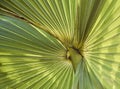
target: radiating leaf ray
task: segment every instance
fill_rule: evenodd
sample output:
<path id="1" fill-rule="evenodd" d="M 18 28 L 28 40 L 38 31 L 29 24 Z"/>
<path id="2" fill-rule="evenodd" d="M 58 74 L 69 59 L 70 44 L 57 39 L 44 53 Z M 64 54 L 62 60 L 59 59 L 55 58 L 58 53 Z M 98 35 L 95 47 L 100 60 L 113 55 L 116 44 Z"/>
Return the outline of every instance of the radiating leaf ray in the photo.
<path id="1" fill-rule="evenodd" d="M 27 87 L 31 86 L 31 89 L 33 86 L 33 89 L 37 89 L 40 88 L 40 85 L 41 87 L 43 83 L 47 81 L 48 81 L 50 74 L 52 78 L 52 76 L 55 76 L 53 75 L 58 71 L 60 71 L 61 67 L 60 69 L 60 65 L 55 68 L 54 67 L 57 65 L 55 65 L 50 67 L 52 67 L 55 69 L 53 70 L 52 71 L 47 69 L 47 72 L 44 68 L 43 71 L 45 72 L 42 73 L 40 70 L 38 76 L 35 77 L 29 81 L 27 81 L 28 83 L 27 82 L 28 86 L 25 87 Z M 22 87 L 20 83 L 20 86 L 17 86 L 22 88 L 23 87 L 24 89 L 23 85 Z M 56 72 L 52 75 L 52 72 L 54 71 Z M 28 82 L 32 81 L 31 82 L 31 83 Z M 34 78 L 34 83 L 33 81 Z M 64 67 L 64 66 L 63 65 L 63 67 Z M 56 70 L 57 68 L 57 71 Z M 44 70 L 45 70 L 46 71 L 44 71 Z M 28 74 L 28 76 L 29 76 L 29 75 Z M 48 75 L 49 75 L 49 76 L 48 77 Z M 39 88 L 37 88 L 37 87 L 38 87 Z M 47 86 L 47 88 L 48 88 L 48 87 Z"/>
<path id="2" fill-rule="evenodd" d="M 38 56 L 39 52 L 41 53 L 41 52 L 45 54 L 49 51 L 47 50 L 45 50 L 44 47 L 45 47 L 50 50 L 52 51 L 48 54 L 52 53 L 51 55 L 54 53 L 52 52 L 56 52 L 54 51 L 60 49 L 57 47 L 60 47 L 60 45 L 59 46 L 55 46 L 55 44 L 53 44 L 50 40 L 43 36 L 43 37 L 39 35 L 39 34 L 43 35 L 41 33 L 36 30 L 30 32 L 30 28 L 31 29 L 35 29 L 31 27 L 30 27 L 24 23 L 20 22 L 22 23 L 20 23 L 19 24 L 23 23 L 21 24 L 24 24 L 26 25 L 25 29 L 27 26 L 29 29 L 29 30 L 22 31 L 21 29 L 18 29 L 21 28 L 23 29 L 25 28 L 22 28 L 22 26 L 23 25 L 19 26 L 18 23 L 15 25 L 15 23 L 14 24 L 14 25 L 10 24 L 8 24 L 6 23 L 10 23 L 6 21 L 5 22 L 3 18 L 0 19 L 3 19 L 3 26 L 1 21 L 1 33 L 0 33 L 2 37 L 6 37 L 2 39 L 1 40 L 1 44 L 0 44 L 2 48 L 0 49 L 3 49 L 3 47 L 7 47 L 8 48 L 7 50 L 11 51 L 11 47 L 13 52 L 14 47 L 16 49 L 14 50 L 21 49 L 22 52 L 22 49 L 24 53 L 26 49 L 26 52 L 28 48 L 28 52 L 31 52 L 31 54 L 37 53 Z M 17 29 L 17 31 L 13 29 L 12 29 L 12 27 L 7 28 L 7 27 L 4 26 L 4 24 L 6 24 L 14 27 L 13 28 L 15 28 Z M 59 44 L 56 39 L 56 42 L 55 39 L 52 38 L 52 41 L 53 39 L 55 43 L 58 44 Z M 13 18 L 9 19 L 14 22 L 15 22 L 14 20 L 11 19 Z M 49 41 L 49 44 L 45 44 L 46 41 L 48 43 Z M 10 39 L 5 39 L 5 38 L 9 38 Z M 30 45 L 25 45 L 25 44 L 29 44 Z M 17 25 L 17 27 L 20 27 L 18 28 L 16 28 Z M 42 43 L 40 42 L 41 40 L 42 42 Z M 49 37 L 51 38 L 50 35 Z M 30 47 L 33 46 L 35 47 Z M 22 34 L 23 33 L 25 34 Z M 44 40 L 45 39 L 47 40 Z M 22 43 L 24 44 L 21 44 Z M 41 46 L 43 47 L 40 47 Z M 39 51 L 40 50 L 42 51 Z"/>
<path id="3" fill-rule="evenodd" d="M 37 89 L 44 87 L 45 85 L 47 89 L 53 85 L 52 89 L 53 88 L 55 88 L 55 82 L 58 82 L 59 85 L 60 83 L 58 79 L 59 78 L 62 82 L 65 75 L 66 76 L 65 80 L 64 81 L 72 80 L 73 79 L 73 75 L 72 74 L 73 70 L 71 64 L 72 63 L 66 60 L 65 57 L 66 50 L 65 48 L 57 39 L 52 37 L 52 36 L 45 32 L 40 29 L 28 24 L 24 21 L 17 19 L 13 17 L 4 16 L 0 16 L 0 32 L 1 30 L 0 37 L 0 62 L 1 64 L 0 69 L 0 73 L 4 74 L 5 75 L 0 75 L 0 87 L 3 88 L 10 88 L 17 89 L 15 88 L 26 89 L 28 88 Z M 72 86 L 71 82 L 67 82 L 61 83 L 62 84 L 61 89 L 67 84 L 68 85 L 67 88 L 68 89 Z M 50 80 L 53 81 L 50 85 Z M 60 78 L 58 77 L 61 75 L 62 75 Z M 6 27 L 6 25 L 8 26 L 10 27 Z M 69 79 L 67 77 L 70 76 Z M 9 81 L 13 80 L 12 81 L 12 82 Z M 7 87 L 6 85 L 7 83 Z"/>
<path id="4" fill-rule="evenodd" d="M 119 60 L 120 56 L 120 52 L 119 35 L 120 32 L 119 27 L 119 22 L 120 20 L 119 15 L 120 17 L 119 10 L 120 6 L 118 5 L 119 1 L 120 0 L 112 0 L 108 2 L 110 3 L 106 3 L 109 1 L 106 1 L 105 5 L 104 5 L 102 10 L 99 15 L 98 20 L 97 18 L 96 22 L 90 32 L 84 44 L 83 51 L 84 49 L 84 55 L 88 64 L 89 64 L 88 71 L 89 76 L 93 75 L 95 76 L 90 79 L 91 83 L 94 81 L 94 77 L 96 76 L 100 82 L 102 86 L 102 88 L 96 86 L 95 89 L 97 88 L 97 89 L 101 88 L 99 89 L 119 89 L 119 76 L 117 76 L 115 75 L 120 73 L 119 71 L 120 65 L 119 66 L 120 61 Z M 95 74 L 95 75 L 90 72 L 89 69 L 90 67 Z M 96 84 L 92 86 L 91 89 L 94 89 L 94 87 Z M 87 85 L 83 85 L 84 87 L 83 89 L 85 89 L 85 86 L 87 87 Z M 89 87 L 89 89 L 91 84 L 88 83 Z M 83 88 L 79 88 L 81 89 Z"/>
<path id="5" fill-rule="evenodd" d="M 119 0 L 66 0 L 1 0 L 0 3 L 0 89 L 7 89 L 11 88 L 16 89 L 119 89 L 120 87 L 120 39 L 120 9 Z"/>
<path id="6" fill-rule="evenodd" d="M 56 37 L 56 35 L 58 39 L 67 45 L 72 41 L 74 33 L 74 17 L 75 15 L 73 13 L 75 12 L 74 8 L 75 8 L 74 2 L 75 4 L 74 0 L 65 0 L 67 1 L 61 0 L 55 0 L 57 1 L 49 0 L 14 0 L 16 1 L 8 0 L 3 0 L 0 4 L 1 6 L 6 8 L 12 11 L 17 15 L 22 17 L 29 21 L 31 23 L 38 27 L 43 28 L 43 30 L 44 30 L 50 33 L 54 36 Z M 72 4 L 68 4 L 71 2 L 72 2 Z M 13 5 L 14 3 L 14 7 Z M 70 14 L 71 12 L 72 14 Z M 44 28 L 45 26 L 45 30 Z M 65 40 L 67 41 L 64 41 Z"/>
<path id="7" fill-rule="evenodd" d="M 111 24 L 116 22 L 120 20 L 118 19 L 120 15 L 119 12 L 119 10 L 118 10 L 120 7 L 120 6 L 116 4 L 120 2 L 117 0 L 113 0 L 111 1 L 109 2 L 111 3 L 107 3 L 107 1 L 104 7 L 107 6 L 109 7 L 103 8 L 103 9 L 99 16 L 99 17 L 94 27 L 90 33 L 90 36 L 91 34 L 92 38 L 90 37 L 88 37 L 88 39 L 93 40 L 94 37 L 95 39 L 96 34 L 98 38 L 98 34 L 100 34 L 100 33 L 104 31 L 104 32 L 107 32 L 103 30 L 105 30 L 110 26 L 113 26 L 111 27 L 119 25 L 119 23 L 117 23 L 113 25 Z M 100 30 L 101 28 L 102 30 Z M 103 12 L 105 13 L 102 13 Z"/>
<path id="8" fill-rule="evenodd" d="M 89 0 L 91 1 L 87 0 L 82 1 L 84 0 L 78 0 L 77 11 L 77 18 L 76 16 L 77 27 L 75 39 L 75 44 L 79 45 L 78 46 L 77 48 L 81 48 L 81 47 L 83 44 L 86 38 L 89 34 L 91 31 L 93 26 L 96 21 L 97 17 L 98 19 L 99 14 L 102 9 L 104 5 L 105 0 L 104 2 L 104 0 L 100 0 L 99 2 L 94 0 Z"/>

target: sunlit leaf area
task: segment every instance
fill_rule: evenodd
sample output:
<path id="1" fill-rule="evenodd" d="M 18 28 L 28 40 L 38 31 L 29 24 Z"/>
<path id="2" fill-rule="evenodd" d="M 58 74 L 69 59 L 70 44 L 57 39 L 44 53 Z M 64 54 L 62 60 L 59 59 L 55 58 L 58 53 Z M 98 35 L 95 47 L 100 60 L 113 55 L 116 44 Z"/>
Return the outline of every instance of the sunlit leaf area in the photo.
<path id="1" fill-rule="evenodd" d="M 0 0 L 0 89 L 120 89 L 120 0 Z"/>

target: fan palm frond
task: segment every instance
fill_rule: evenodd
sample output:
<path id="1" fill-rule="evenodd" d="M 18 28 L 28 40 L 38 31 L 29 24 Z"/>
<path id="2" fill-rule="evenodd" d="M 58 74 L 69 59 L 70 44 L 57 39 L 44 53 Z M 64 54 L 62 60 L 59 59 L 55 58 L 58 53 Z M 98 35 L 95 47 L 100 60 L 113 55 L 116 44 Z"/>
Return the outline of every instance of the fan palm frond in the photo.
<path id="1" fill-rule="evenodd" d="M 66 0 L 1 0 L 0 3 L 0 88 L 3 89 L 9 88 L 16 89 L 119 89 L 120 87 L 120 39 L 120 9 L 119 0 Z"/>

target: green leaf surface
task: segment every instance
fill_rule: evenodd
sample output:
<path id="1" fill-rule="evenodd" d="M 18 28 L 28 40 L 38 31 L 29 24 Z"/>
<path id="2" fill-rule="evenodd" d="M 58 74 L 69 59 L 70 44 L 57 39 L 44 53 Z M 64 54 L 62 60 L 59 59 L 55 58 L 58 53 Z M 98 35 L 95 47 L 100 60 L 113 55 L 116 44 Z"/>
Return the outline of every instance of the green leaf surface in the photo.
<path id="1" fill-rule="evenodd" d="M 65 50 L 66 50 L 62 44 L 59 41 L 40 29 L 36 28 L 32 27 L 34 26 L 29 25 L 25 22 L 18 19 L 5 16 L 0 16 L 0 64 L 1 62 L 0 69 L 0 88 L 4 89 L 8 87 L 8 88 L 19 89 L 40 89 L 38 88 L 45 89 L 54 89 L 58 87 L 58 83 L 61 88 L 59 89 L 68 89 L 71 87 L 73 76 L 73 69 L 71 64 L 72 63 L 65 59 Z M 63 83 L 60 82 L 62 81 Z M 67 85 L 66 87 L 64 86 Z M 45 86 L 46 88 L 43 87 Z"/>
<path id="2" fill-rule="evenodd" d="M 120 89 L 120 4 L 120 0 L 0 0 L 0 89 Z"/>

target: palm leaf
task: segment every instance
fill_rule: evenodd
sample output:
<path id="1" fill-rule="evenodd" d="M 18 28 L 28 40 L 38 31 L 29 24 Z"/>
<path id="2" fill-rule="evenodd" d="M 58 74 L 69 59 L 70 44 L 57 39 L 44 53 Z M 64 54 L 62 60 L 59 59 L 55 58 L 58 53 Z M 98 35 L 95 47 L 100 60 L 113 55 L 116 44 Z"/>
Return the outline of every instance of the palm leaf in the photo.
<path id="1" fill-rule="evenodd" d="M 0 82 L 0 87 L 4 89 L 5 88 L 10 87 L 14 89 L 19 88 L 21 89 L 32 88 L 36 89 L 41 88 L 41 89 L 45 86 L 48 89 L 48 88 L 52 88 L 52 89 L 56 88 L 60 86 L 63 89 L 70 88 L 72 81 L 68 81 L 73 79 L 73 69 L 71 63 L 67 60 L 65 58 L 65 52 L 66 50 L 64 46 L 56 39 L 51 36 L 45 32 L 39 29 L 32 27 L 34 26 L 29 25 L 25 22 L 21 21 L 21 20 L 5 16 L 1 16 L 0 19 L 0 61 L 1 65 L 0 70 L 1 68 L 0 75 L 1 73 Z M 65 87 L 62 87 L 66 85 L 69 85 Z M 60 80 L 55 80 L 58 79 Z M 66 81 L 68 82 L 63 82 Z M 62 84 L 61 82 L 62 80 Z"/>
<path id="2" fill-rule="evenodd" d="M 59 40 L 67 45 L 70 44 L 73 38 L 74 33 L 74 29 L 75 9 L 75 1 L 73 0 L 14 0 L 16 1 L 8 0 L 2 0 L 1 2 L 1 6 L 7 8 L 7 10 L 13 11 L 12 12 L 12 13 L 25 19 L 36 26 L 43 29 L 44 30 L 53 35 L 53 36 L 58 38 Z"/>
<path id="3" fill-rule="evenodd" d="M 120 9 L 119 0 L 66 0 L 1 0 L 0 3 L 0 65 L 0 88 L 27 89 L 119 89 L 120 87 L 120 39 Z"/>

